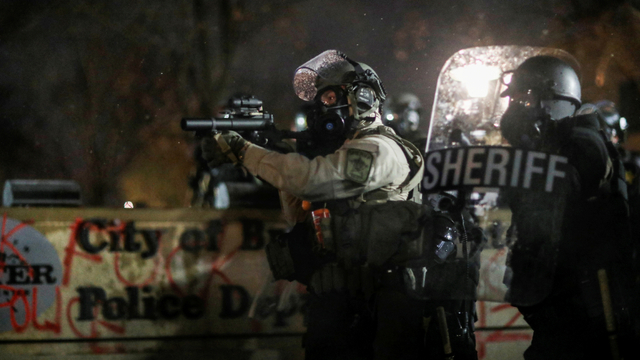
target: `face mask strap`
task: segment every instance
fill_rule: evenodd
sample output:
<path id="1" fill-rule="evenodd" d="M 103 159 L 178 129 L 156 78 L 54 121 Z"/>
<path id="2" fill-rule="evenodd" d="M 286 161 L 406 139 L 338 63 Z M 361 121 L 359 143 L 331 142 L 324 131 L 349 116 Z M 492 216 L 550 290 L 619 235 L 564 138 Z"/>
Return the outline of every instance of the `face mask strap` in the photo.
<path id="1" fill-rule="evenodd" d="M 327 110 L 336 110 L 351 106 L 349 104 L 345 104 L 333 106 L 327 106 L 322 104 L 326 109 Z"/>

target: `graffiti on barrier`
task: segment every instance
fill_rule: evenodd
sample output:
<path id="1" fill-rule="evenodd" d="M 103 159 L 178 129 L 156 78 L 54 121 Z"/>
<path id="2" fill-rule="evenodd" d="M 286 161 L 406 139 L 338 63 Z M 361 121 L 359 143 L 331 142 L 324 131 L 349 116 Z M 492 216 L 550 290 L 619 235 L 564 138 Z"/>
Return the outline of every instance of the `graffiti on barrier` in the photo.
<path id="1" fill-rule="evenodd" d="M 123 345 L 90 341 L 101 338 L 138 337 L 142 325 L 149 333 L 171 336 L 173 332 L 153 333 L 158 324 L 173 323 L 191 331 L 237 331 L 248 334 L 281 330 L 303 332 L 302 318 L 306 305 L 306 287 L 295 282 L 264 280 L 261 288 L 258 270 L 251 262 L 264 257 L 260 251 L 268 240 L 280 234 L 282 229 L 255 219 L 240 219 L 232 223 L 221 220 L 165 225 L 147 222 L 140 226 L 137 222 L 91 218 L 67 222 L 64 235 L 55 237 L 57 250 L 47 238 L 33 228 L 34 221 L 21 222 L 3 215 L 0 252 L 0 332 L 25 336 L 37 332 L 48 332 L 50 338 L 67 339 L 71 338 L 86 339 L 91 353 L 124 352 Z M 479 331 L 477 335 L 479 358 L 486 358 L 488 346 L 499 343 L 531 341 L 530 331 L 509 329 L 522 323 L 520 315 L 516 309 L 504 304 L 489 304 L 479 301 L 478 305 L 478 328 L 498 326 L 498 330 Z M 497 254 L 490 260 L 501 266 L 501 257 Z M 488 280 L 484 283 L 489 287 L 495 285 Z M 225 322 L 241 325 L 229 327 Z"/>
<path id="2" fill-rule="evenodd" d="M 187 320 L 199 320 L 213 307 L 209 296 L 216 291 L 215 317 L 226 320 L 245 317 L 253 301 L 251 292 L 241 283 L 234 283 L 224 268 L 243 250 L 262 250 L 265 243 L 265 235 L 276 236 L 283 230 L 266 228 L 264 222 L 252 219 L 240 219 L 241 235 L 237 244 L 223 251 L 226 224 L 219 220 L 209 220 L 202 229 L 198 226 L 182 228 L 180 234 L 164 240 L 168 228 L 138 228 L 135 222 L 103 219 L 76 219 L 70 226 L 66 246 L 60 251 L 63 262 L 48 239 L 32 227 L 33 221 L 21 222 L 4 216 L 0 257 L 0 331 L 25 332 L 31 324 L 35 331 L 47 331 L 82 338 L 95 338 L 103 336 L 126 336 L 127 321 Z M 298 313 L 288 307 L 271 311 L 263 304 L 279 300 L 267 297 L 259 300 L 262 305 L 260 313 L 250 321 L 252 331 L 261 330 L 263 325 L 255 326 L 271 317 L 275 318 L 272 327 L 284 327 L 287 323 L 285 319 Z M 95 284 L 90 280 L 82 282 L 89 272 L 103 266 L 110 267 L 109 273 L 102 273 Z M 186 272 L 197 261 L 196 277 Z M 41 321 L 42 313 L 54 304 L 54 310 Z M 111 285 L 106 287 L 103 283 L 106 278 Z M 65 313 L 67 325 L 61 322 Z M 136 256 L 140 259 L 134 264 L 132 259 Z M 133 265 L 137 271 L 129 271 Z M 296 291 L 304 292 L 303 287 Z M 296 305 L 295 310 L 303 308 Z"/>
<path id="3" fill-rule="evenodd" d="M 17 332 L 25 331 L 31 320 L 35 319 L 53 305 L 60 296 L 58 287 L 62 273 L 62 266 L 54 248 L 44 236 L 26 223 L 9 218 L 6 215 L 2 217 L 0 245 L 0 331 L 13 330 Z M 35 328 L 57 330 L 58 327 L 46 323 L 42 325 L 34 321 Z"/>

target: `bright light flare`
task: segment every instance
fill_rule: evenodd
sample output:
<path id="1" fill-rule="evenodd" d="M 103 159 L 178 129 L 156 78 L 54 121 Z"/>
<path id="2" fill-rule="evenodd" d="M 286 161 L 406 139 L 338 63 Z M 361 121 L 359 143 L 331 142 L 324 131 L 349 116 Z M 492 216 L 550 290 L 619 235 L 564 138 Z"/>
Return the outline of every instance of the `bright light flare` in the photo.
<path id="1" fill-rule="evenodd" d="M 304 116 L 300 115 L 298 116 L 297 116 L 295 121 L 297 126 L 302 127 L 306 125 L 306 120 Z"/>
<path id="2" fill-rule="evenodd" d="M 501 76 L 501 72 L 499 68 L 478 64 L 468 65 L 454 69 L 450 72 L 450 76 L 455 80 L 463 83 L 467 90 L 469 97 L 474 98 L 480 98 L 485 97 L 488 93 L 490 82 L 497 79 Z"/>
<path id="3" fill-rule="evenodd" d="M 625 117 L 621 117 L 619 120 L 620 127 L 622 130 L 626 130 L 628 127 L 628 123 L 626 118 Z"/>

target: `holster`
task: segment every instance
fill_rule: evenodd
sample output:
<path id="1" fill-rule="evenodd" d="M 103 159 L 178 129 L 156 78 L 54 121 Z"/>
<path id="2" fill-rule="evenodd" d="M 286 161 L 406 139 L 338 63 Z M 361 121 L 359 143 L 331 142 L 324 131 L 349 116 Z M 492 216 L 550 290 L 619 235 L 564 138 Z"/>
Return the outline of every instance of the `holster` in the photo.
<path id="1" fill-rule="evenodd" d="M 316 271 L 313 274 L 309 285 L 313 290 L 317 294 L 346 291 L 354 297 L 359 294 L 363 294 L 368 299 L 373 293 L 375 288 L 374 271 L 368 265 L 354 266 L 348 269 L 343 268 L 339 263 L 329 263 L 322 266 Z"/>
<path id="2" fill-rule="evenodd" d="M 285 279 L 291 281 L 295 280 L 295 268 L 289 247 L 286 240 L 279 237 L 268 243 L 265 248 L 268 263 L 275 280 Z"/>
<path id="3" fill-rule="evenodd" d="M 314 249 L 314 239 L 315 235 L 314 231 L 313 224 L 309 222 L 297 223 L 288 233 L 281 234 L 272 241 L 267 244 L 265 249 L 269 265 L 275 280 L 285 279 L 291 281 L 295 280 L 305 285 L 308 284 L 314 271 L 322 265 L 323 260 Z"/>

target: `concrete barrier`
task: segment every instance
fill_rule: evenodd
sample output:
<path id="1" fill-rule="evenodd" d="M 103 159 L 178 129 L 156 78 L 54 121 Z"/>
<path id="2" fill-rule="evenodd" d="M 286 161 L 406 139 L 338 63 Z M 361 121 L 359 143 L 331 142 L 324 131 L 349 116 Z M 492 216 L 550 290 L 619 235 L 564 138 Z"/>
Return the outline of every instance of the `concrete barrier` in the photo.
<path id="1" fill-rule="evenodd" d="M 103 355 L 121 358 L 173 358 L 186 355 L 191 358 L 242 359 L 302 359 L 303 313 L 306 293 L 305 286 L 284 281 L 272 282 L 263 247 L 273 237 L 286 229 L 278 211 L 249 209 L 221 211 L 193 209 L 171 209 L 0 208 L 1 221 L 0 264 L 0 343 L 3 358 L 33 356 L 44 358 Z M 505 304 L 478 302 L 478 349 L 482 358 L 518 359 L 530 341 L 531 333 L 515 309 Z"/>

